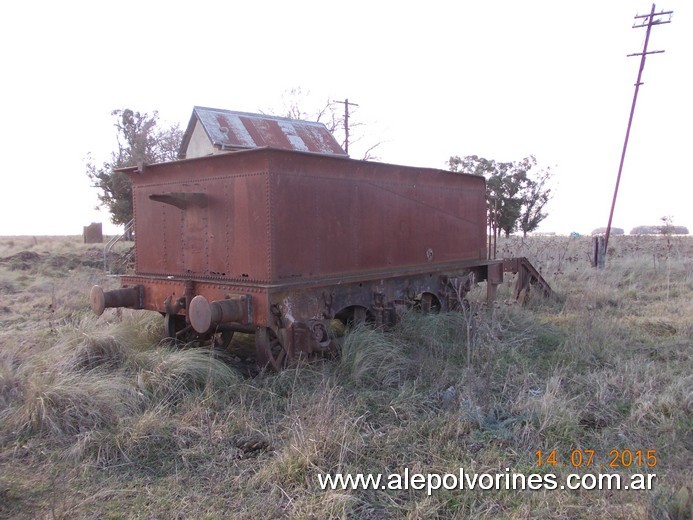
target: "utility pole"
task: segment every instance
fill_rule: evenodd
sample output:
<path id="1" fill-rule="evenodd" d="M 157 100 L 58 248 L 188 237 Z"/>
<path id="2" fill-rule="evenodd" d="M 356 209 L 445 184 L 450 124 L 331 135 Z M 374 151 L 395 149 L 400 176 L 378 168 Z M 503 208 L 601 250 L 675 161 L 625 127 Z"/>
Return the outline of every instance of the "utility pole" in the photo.
<path id="1" fill-rule="evenodd" d="M 653 2 L 650 14 L 634 16 L 636 21 L 632 28 L 639 28 L 646 27 L 646 34 L 644 42 L 643 51 L 640 53 L 629 54 L 628 57 L 637 56 L 641 56 L 641 60 L 638 74 L 629 118 L 616 182 L 607 228 L 604 241 L 603 254 L 606 255 L 616 201 L 627 147 L 640 85 L 643 84 L 641 80 L 647 54 L 652 54 L 663 53 L 665 50 L 652 51 L 648 51 L 648 44 L 651 30 L 653 26 L 663 24 L 670 23 L 672 11 L 655 12 L 655 5 Z M 669 20 L 654 19 L 664 15 L 669 15 Z"/>
<path id="2" fill-rule="evenodd" d="M 345 151 L 348 156 L 348 152 L 349 153 L 348 149 L 349 145 L 349 106 L 360 106 L 357 104 L 349 102 L 348 97 L 343 101 L 337 101 L 337 103 L 342 103 L 345 107 L 344 123 L 345 137 Z"/>

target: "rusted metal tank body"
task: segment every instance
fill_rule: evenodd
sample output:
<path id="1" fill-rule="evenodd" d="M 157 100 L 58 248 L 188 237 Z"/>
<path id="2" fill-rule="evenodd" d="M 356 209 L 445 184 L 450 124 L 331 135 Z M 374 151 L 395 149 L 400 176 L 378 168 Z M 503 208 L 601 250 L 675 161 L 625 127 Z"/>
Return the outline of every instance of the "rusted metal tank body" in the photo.
<path id="1" fill-rule="evenodd" d="M 477 260 L 485 257 L 485 219 L 484 178 L 440 171 L 353 160 L 344 158 L 267 149 L 249 151 L 161 164 L 145 168 L 142 173 L 132 173 L 138 274 L 182 276 L 226 281 L 276 283 L 422 265 L 429 266 L 457 260 Z M 172 194 L 188 194 L 188 201 L 165 200 Z"/>
<path id="2" fill-rule="evenodd" d="M 448 309 L 463 297 L 471 282 L 489 279 L 489 294 L 503 278 L 502 261 L 486 261 L 486 236 L 485 183 L 483 177 L 308 153 L 265 148 L 128 169 L 133 186 L 136 250 L 136 275 L 121 278 L 125 292 L 111 305 L 98 294 L 92 297 L 92 305 L 97 311 L 109 306 L 126 306 L 155 310 L 167 315 L 171 334 L 191 328 L 208 335 L 221 326 L 259 332 L 258 353 L 264 352 L 267 362 L 276 365 L 301 353 L 310 353 L 328 346 L 327 323 L 332 318 L 391 321 L 399 306 Z M 284 354 L 268 354 L 279 342 Z"/>

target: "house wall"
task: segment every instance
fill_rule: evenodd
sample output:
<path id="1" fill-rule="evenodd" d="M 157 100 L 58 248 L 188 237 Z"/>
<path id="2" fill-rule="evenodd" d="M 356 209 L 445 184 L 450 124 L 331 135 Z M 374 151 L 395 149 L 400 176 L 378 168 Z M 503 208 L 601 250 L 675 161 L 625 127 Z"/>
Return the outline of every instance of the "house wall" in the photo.
<path id="1" fill-rule="evenodd" d="M 219 150 L 214 148 L 198 119 L 196 123 L 185 154 L 186 158 L 192 158 L 205 156 L 219 153 Z"/>

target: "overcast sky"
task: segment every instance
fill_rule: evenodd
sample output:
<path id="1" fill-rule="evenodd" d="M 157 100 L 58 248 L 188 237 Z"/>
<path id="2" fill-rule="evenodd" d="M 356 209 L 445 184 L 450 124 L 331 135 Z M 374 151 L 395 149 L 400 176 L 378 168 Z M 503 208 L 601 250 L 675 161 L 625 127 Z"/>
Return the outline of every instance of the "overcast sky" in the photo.
<path id="1" fill-rule="evenodd" d="M 145 112 L 159 111 L 161 123 L 187 125 L 194 105 L 253 112 L 282 108 L 282 93 L 296 86 L 309 93 L 305 104 L 318 107 L 328 99 L 348 99 L 360 105 L 351 121 L 363 123 L 363 147 L 381 141 L 375 153 L 388 163 L 444 168 L 449 155 L 478 155 L 502 161 L 518 160 L 530 154 L 555 171 L 554 196 L 541 231 L 586 233 L 606 225 L 640 58 L 625 55 L 641 51 L 646 29 L 632 29 L 634 15 L 649 13 L 652 4 L 644 1 L 467 1 L 391 2 L 359 1 L 193 2 L 117 1 L 5 2 L 0 19 L 3 117 L 2 136 L 3 173 L 0 235 L 75 235 L 90 221 L 104 222 L 106 232 L 113 232 L 107 210 L 93 211 L 98 199 L 84 172 L 87 153 L 102 163 L 116 144 L 111 110 L 126 107 Z M 691 1 L 670 0 L 657 5 L 657 11 L 673 9 L 672 23 L 653 28 L 649 49 L 667 52 L 648 57 L 638 101 L 613 225 L 624 228 L 657 223 L 663 215 L 693 230 L 691 187 L 693 22 Z M 352 156 L 359 158 L 361 144 L 352 146 Z"/>

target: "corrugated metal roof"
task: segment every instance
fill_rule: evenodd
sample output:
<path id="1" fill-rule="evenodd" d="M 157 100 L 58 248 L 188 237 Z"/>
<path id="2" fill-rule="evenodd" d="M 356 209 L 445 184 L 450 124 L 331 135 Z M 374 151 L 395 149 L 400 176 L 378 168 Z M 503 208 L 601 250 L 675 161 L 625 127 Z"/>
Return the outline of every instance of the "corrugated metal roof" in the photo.
<path id="1" fill-rule="evenodd" d="M 202 107 L 195 106 L 189 125 L 184 135 L 180 150 L 180 157 L 185 155 L 196 121 L 200 122 L 213 146 L 222 149 L 241 149 L 267 147 L 335 155 L 346 156 L 345 152 L 332 135 L 322 123 L 297 120 L 273 116 Z"/>

